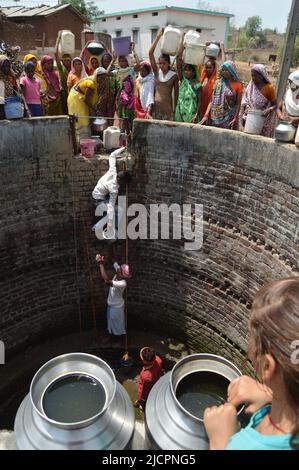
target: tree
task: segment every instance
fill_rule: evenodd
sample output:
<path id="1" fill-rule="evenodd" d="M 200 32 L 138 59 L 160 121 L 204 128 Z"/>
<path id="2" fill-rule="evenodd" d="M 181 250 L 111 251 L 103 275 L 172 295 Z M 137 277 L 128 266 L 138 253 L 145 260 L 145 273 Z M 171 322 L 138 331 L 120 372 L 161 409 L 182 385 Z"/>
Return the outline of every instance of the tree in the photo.
<path id="1" fill-rule="evenodd" d="M 91 0 L 87 2 L 84 1 L 86 0 L 61 0 L 61 4 L 70 4 L 84 16 L 89 20 L 92 20 L 98 16 L 104 13 L 104 12 L 99 9 L 96 5 L 93 0 Z"/>
<path id="2" fill-rule="evenodd" d="M 257 36 L 257 32 L 258 33 L 262 31 L 261 25 L 262 27 L 262 21 L 261 17 L 257 16 L 252 16 L 254 17 L 249 17 L 246 22 L 245 27 L 246 36 L 249 38 Z"/>

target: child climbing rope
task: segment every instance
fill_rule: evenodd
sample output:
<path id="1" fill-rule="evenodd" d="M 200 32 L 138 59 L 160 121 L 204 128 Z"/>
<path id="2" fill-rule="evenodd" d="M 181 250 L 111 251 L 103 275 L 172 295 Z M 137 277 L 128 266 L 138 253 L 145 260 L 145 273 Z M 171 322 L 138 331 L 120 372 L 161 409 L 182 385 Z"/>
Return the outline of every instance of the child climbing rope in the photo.
<path id="1" fill-rule="evenodd" d="M 299 323 L 299 276 L 272 282 L 259 291 L 253 302 L 249 328 L 250 332 L 249 355 L 261 383 L 257 382 L 252 378 L 244 376 L 237 379 L 231 383 L 228 389 L 228 402 L 218 407 L 206 408 L 204 415 L 204 422 L 210 445 L 210 450 L 286 450 L 299 449 L 299 369 L 298 365 Z M 237 407 L 244 403 L 248 404 L 246 411 L 253 414 L 247 427 L 239 431 L 237 420 Z"/>
<path id="2" fill-rule="evenodd" d="M 115 259 L 111 259 L 116 273 L 112 280 L 107 273 L 104 266 L 104 256 L 97 254 L 96 257 L 96 261 L 99 265 L 102 278 L 106 284 L 110 285 L 109 293 L 107 301 L 108 306 L 107 309 L 107 326 L 108 332 L 116 337 L 116 339 L 120 337 L 126 333 L 123 295 L 127 285 L 126 279 L 131 278 L 131 275 L 129 265 L 125 264 L 119 265 Z"/>
<path id="3" fill-rule="evenodd" d="M 117 172 L 116 163 L 116 157 L 123 153 L 127 149 L 124 147 L 116 150 L 109 155 L 109 169 L 98 181 L 92 193 L 92 196 L 97 206 L 96 215 L 99 209 L 100 215 L 103 215 L 107 211 L 107 227 L 108 231 L 112 229 L 114 232 L 115 224 L 115 214 L 118 210 L 118 220 L 122 217 L 121 209 L 115 207 L 116 202 L 120 185 L 127 184 L 130 180 L 130 174 L 126 171 Z M 98 223 L 94 225 L 93 230 L 95 231 L 98 238 L 102 239 L 102 230 L 106 223 L 106 218 L 105 221 L 101 219 Z M 103 237 L 107 239 L 111 237 Z"/>

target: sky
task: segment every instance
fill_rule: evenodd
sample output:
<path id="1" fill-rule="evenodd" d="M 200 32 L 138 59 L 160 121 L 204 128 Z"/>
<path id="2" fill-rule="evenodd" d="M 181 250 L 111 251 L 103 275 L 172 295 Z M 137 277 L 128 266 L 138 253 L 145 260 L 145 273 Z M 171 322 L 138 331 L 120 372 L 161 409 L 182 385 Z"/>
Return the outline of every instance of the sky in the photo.
<path id="1" fill-rule="evenodd" d="M 276 28 L 281 32 L 285 32 L 287 21 L 287 17 L 291 7 L 292 0 L 217 0 L 215 1 L 211 0 L 203 3 L 208 3 L 212 6 L 221 10 L 235 15 L 234 23 L 238 26 L 244 25 L 248 17 L 257 15 L 262 18 L 263 28 Z M 119 11 L 142 8 L 168 5 L 169 6 L 179 6 L 189 8 L 197 8 L 198 0 L 112 0 L 94 0 L 98 7 L 108 13 Z M 17 5 L 26 6 L 36 6 L 41 4 L 54 5 L 58 3 L 58 0 L 20 0 Z M 17 4 L 12 0 L 0 0 L 0 6 L 11 6 Z"/>

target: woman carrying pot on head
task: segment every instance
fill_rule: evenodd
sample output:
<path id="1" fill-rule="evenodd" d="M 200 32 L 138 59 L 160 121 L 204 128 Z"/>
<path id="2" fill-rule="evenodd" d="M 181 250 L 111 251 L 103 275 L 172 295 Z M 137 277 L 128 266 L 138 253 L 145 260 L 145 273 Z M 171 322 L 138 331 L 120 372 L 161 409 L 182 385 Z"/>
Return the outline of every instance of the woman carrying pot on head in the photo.
<path id="1" fill-rule="evenodd" d="M 136 117 L 140 119 L 147 119 L 151 118 L 152 108 L 154 103 L 155 85 L 155 78 L 152 69 L 151 65 L 148 61 L 143 61 L 140 66 L 140 72 L 139 76 L 136 81 L 135 94 L 135 109 Z"/>
<path id="2" fill-rule="evenodd" d="M 174 118 L 176 122 L 198 123 L 201 119 L 201 111 L 202 89 L 201 82 L 200 84 L 198 69 L 196 65 L 188 64 L 183 64 L 183 52 L 184 48 L 182 39 L 181 45 L 177 55 L 177 65 L 178 77 L 180 81 L 179 95 Z"/>
<path id="3" fill-rule="evenodd" d="M 156 87 L 154 108 L 152 114 L 154 119 L 173 121 L 173 115 L 177 105 L 178 95 L 179 89 L 177 73 L 171 70 L 170 55 L 161 54 L 157 63 L 154 54 L 156 48 L 164 32 L 162 27 L 158 32 L 155 40 L 151 46 L 149 53 L 150 62 L 155 76 L 155 83 Z"/>
<path id="4" fill-rule="evenodd" d="M 298 126 L 299 122 L 299 70 L 296 70 L 290 74 L 288 78 L 289 83 L 289 87 L 283 99 L 280 103 L 277 110 L 277 115 L 280 120 L 286 120 L 296 127 Z"/>
<path id="5" fill-rule="evenodd" d="M 15 78 L 11 69 L 10 61 L 6 55 L 0 55 L 0 118 L 1 120 L 5 119 L 5 110 L 4 112 L 5 99 L 9 97 L 16 96 L 17 92 L 17 87 Z"/>
<path id="6" fill-rule="evenodd" d="M 98 91 L 102 69 L 98 68 L 92 77 L 85 77 L 78 82 L 70 91 L 68 98 L 68 104 L 69 114 L 71 115 L 75 114 L 77 116 L 76 129 L 77 135 L 79 139 L 86 137 L 90 137 L 91 133 L 90 124 L 90 115 L 96 114 L 96 105 L 98 97 Z"/>
<path id="7" fill-rule="evenodd" d="M 265 68 L 262 64 L 254 64 L 251 70 L 251 80 L 246 89 L 242 100 L 240 113 L 242 125 L 245 126 L 248 110 L 258 110 L 262 111 L 262 115 L 266 118 L 260 135 L 273 138 L 277 120 L 276 107 L 277 109 L 275 88 L 271 83 Z"/>
<path id="8" fill-rule="evenodd" d="M 220 78 L 215 81 L 215 83 L 211 101 L 203 118 L 200 124 L 208 123 L 210 125 L 216 127 L 236 130 L 238 129 L 240 109 L 243 91 L 243 86 L 237 72 L 235 65 L 232 61 L 225 61 L 219 69 Z"/>
<path id="9" fill-rule="evenodd" d="M 62 115 L 62 110 L 61 89 L 58 72 L 54 68 L 54 61 L 52 57 L 48 55 L 44 55 L 41 60 L 42 73 L 46 83 L 46 89 L 42 96 L 42 102 L 45 114 L 49 116 Z"/>
<path id="10" fill-rule="evenodd" d="M 68 75 L 67 82 L 68 91 L 77 83 L 82 79 L 88 76 L 87 75 L 82 59 L 79 57 L 75 57 L 72 61 L 71 69 Z"/>

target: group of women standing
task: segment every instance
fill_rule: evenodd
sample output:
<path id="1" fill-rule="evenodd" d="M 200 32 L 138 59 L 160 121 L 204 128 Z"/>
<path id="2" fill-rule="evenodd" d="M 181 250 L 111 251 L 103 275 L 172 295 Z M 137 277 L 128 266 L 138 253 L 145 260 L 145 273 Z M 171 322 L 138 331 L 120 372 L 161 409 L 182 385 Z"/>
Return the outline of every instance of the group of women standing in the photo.
<path id="1" fill-rule="evenodd" d="M 130 58 L 123 56 L 117 57 L 107 51 L 101 56 L 86 57 L 86 46 L 82 51 L 80 57 L 71 58 L 67 53 L 60 58 L 58 52 L 59 36 L 57 41 L 55 57 L 56 69 L 54 65 L 54 58 L 44 54 L 39 63 L 35 55 L 29 54 L 24 57 L 24 71 L 17 81 L 8 56 L 0 55 L 0 119 L 4 118 L 4 106 L 5 98 L 17 94 L 20 86 L 31 116 L 45 115 L 76 114 L 77 118 L 76 128 L 79 138 L 90 136 L 90 116 L 102 116 L 112 122 L 117 118 L 121 127 L 130 133 L 134 118 L 169 120 L 206 125 L 235 130 L 240 129 L 245 125 L 249 110 L 260 110 L 265 118 L 261 135 L 273 137 L 277 120 L 287 118 L 296 126 L 299 121 L 299 71 L 294 71 L 289 78 L 290 86 L 283 101 L 277 105 L 275 91 L 264 66 L 256 63 L 251 69 L 251 80 L 245 90 L 235 65 L 232 61 L 224 61 L 221 65 L 214 57 L 207 57 L 203 67 L 183 63 L 183 40 L 176 57 L 176 69 L 172 67 L 170 57 L 162 53 L 156 62 L 155 51 L 164 31 L 161 27 L 149 51 L 149 61 L 140 62 L 132 44 L 134 63 L 130 64 Z"/>

